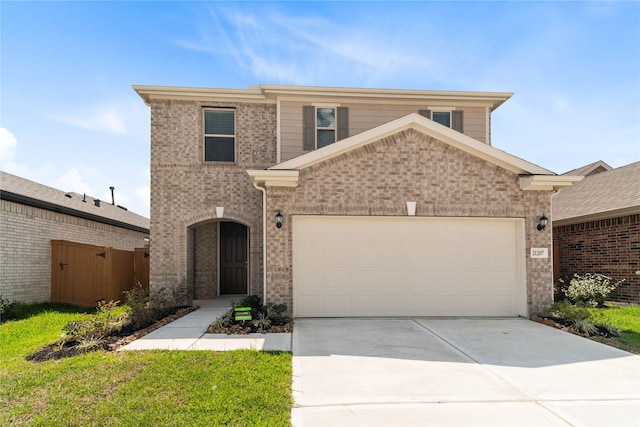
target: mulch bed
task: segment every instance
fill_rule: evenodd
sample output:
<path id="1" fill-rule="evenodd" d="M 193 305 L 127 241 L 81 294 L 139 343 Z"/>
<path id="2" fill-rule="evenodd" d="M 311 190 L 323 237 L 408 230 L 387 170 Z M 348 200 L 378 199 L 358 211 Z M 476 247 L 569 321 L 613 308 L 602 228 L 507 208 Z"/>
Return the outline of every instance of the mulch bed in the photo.
<path id="1" fill-rule="evenodd" d="M 198 309 L 198 307 L 191 307 L 177 307 L 170 311 L 168 315 L 148 326 L 140 329 L 133 329 L 130 327 L 125 327 L 114 335 L 106 337 L 99 345 L 91 350 L 96 351 L 100 350 L 113 352 L 143 336 L 189 313 Z M 29 361 L 40 362 L 51 360 L 56 360 L 84 353 L 77 348 L 82 339 L 78 337 L 71 337 L 46 346 L 25 358 Z"/>
<path id="2" fill-rule="evenodd" d="M 286 318 L 282 325 L 272 325 L 266 329 L 264 328 L 258 327 L 248 322 L 244 324 L 239 323 L 228 326 L 229 327 L 213 326 L 209 326 L 206 332 L 212 334 L 242 335 L 253 333 L 288 333 L 293 331 L 293 320 Z"/>
<path id="3" fill-rule="evenodd" d="M 544 316 L 544 317 L 535 315 L 532 319 L 537 322 L 559 329 L 563 331 L 587 338 L 597 336 L 601 337 L 608 338 L 612 337 L 606 329 L 596 326 L 598 330 L 597 334 L 591 335 L 584 333 L 578 331 L 572 328 L 573 324 L 569 319 L 558 318 L 550 316 Z"/>

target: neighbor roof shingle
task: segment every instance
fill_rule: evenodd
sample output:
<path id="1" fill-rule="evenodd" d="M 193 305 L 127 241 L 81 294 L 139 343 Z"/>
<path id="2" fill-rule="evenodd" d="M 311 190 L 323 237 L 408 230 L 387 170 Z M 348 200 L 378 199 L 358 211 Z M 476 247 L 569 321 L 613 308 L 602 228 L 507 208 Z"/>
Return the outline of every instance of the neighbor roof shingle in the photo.
<path id="1" fill-rule="evenodd" d="M 83 217 L 93 217 L 98 220 L 102 218 L 111 223 L 119 223 L 148 231 L 150 226 L 150 220 L 147 218 L 101 200 L 100 208 L 94 203 L 95 197 L 87 196 L 83 199 L 83 195 L 61 191 L 5 172 L 0 171 L 0 188 L 3 200 L 11 198 L 38 201 L 45 207 L 49 206 L 53 210 L 57 210 Z"/>
<path id="2" fill-rule="evenodd" d="M 640 161 L 629 165 L 586 177 L 581 181 L 561 191 L 552 198 L 553 221 L 567 223 L 571 219 L 598 219 L 614 217 L 623 214 L 640 213 Z"/>

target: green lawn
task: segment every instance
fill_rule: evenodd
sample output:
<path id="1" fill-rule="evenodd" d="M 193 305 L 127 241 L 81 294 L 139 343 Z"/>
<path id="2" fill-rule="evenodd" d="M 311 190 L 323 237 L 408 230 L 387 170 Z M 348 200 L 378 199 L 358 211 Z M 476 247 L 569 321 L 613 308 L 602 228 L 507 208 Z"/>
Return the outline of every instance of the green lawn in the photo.
<path id="1" fill-rule="evenodd" d="M 83 316 L 78 310 L 54 305 L 39 305 L 39 309 L 34 310 L 24 319 L 0 324 L 0 425 L 57 425 L 74 426 L 115 425 L 136 426 L 145 425 L 182 426 L 288 426 L 291 404 L 291 354 L 276 352 L 238 351 L 218 353 L 206 351 L 161 351 L 113 353 L 99 352 L 53 361 L 38 363 L 25 361 L 25 357 L 47 343 L 55 342 L 60 336 L 64 325 Z"/>
<path id="2" fill-rule="evenodd" d="M 607 322 L 622 331 L 619 337 L 613 338 L 592 338 L 599 341 L 640 355 L 640 306 L 634 305 L 623 305 L 608 303 L 606 307 L 602 308 L 588 308 L 592 319 L 597 324 Z"/>

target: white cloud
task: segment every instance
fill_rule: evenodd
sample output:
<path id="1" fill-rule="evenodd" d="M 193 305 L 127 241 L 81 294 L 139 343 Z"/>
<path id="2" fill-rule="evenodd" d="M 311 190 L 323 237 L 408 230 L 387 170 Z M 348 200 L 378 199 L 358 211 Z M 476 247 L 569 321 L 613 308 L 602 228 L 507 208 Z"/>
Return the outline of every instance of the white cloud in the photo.
<path id="1" fill-rule="evenodd" d="M 125 122 L 125 113 L 119 106 L 99 106 L 97 107 L 92 107 L 76 112 L 53 116 L 54 120 L 84 129 L 113 133 L 121 135 L 127 133 L 127 128 Z"/>
<path id="2" fill-rule="evenodd" d="M 14 159 L 15 150 L 17 146 L 17 140 L 15 136 L 6 128 L 2 127 L 0 130 L 0 164 L 4 164 L 6 162 L 10 162 Z"/>
<path id="3" fill-rule="evenodd" d="M 424 49 L 430 49 L 411 35 L 398 32 L 391 34 L 372 28 L 365 23 L 351 21 L 349 25 L 315 16 L 288 16 L 272 11 L 236 11 L 221 7 L 210 8 L 207 22 L 202 22 L 198 40 L 178 40 L 173 43 L 183 48 L 216 56 L 229 56 L 238 68 L 248 72 L 263 81 L 302 84 L 326 84 L 327 80 L 335 81 L 346 77 L 361 85 L 363 81 L 373 81 L 384 75 L 394 74 L 401 75 L 418 70 L 428 70 L 431 62 L 424 53 Z"/>
<path id="4" fill-rule="evenodd" d="M 90 185 L 86 183 L 81 175 L 79 170 L 75 168 L 71 168 L 62 175 L 57 179 L 55 181 L 53 185 L 56 188 L 65 191 L 75 192 L 81 194 L 93 195 Z"/>

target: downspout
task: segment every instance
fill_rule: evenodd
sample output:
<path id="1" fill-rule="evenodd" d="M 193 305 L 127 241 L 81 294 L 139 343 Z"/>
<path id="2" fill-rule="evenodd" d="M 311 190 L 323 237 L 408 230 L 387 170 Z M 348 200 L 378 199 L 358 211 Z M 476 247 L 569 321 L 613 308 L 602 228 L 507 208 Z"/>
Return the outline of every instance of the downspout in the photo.
<path id="1" fill-rule="evenodd" d="M 252 185 L 258 190 L 262 192 L 263 200 L 263 304 L 266 304 L 266 298 L 267 282 L 266 273 L 267 251 L 267 243 L 266 234 L 267 236 L 266 227 L 266 214 L 267 210 L 266 201 L 266 189 L 258 185 L 253 180 Z"/>

